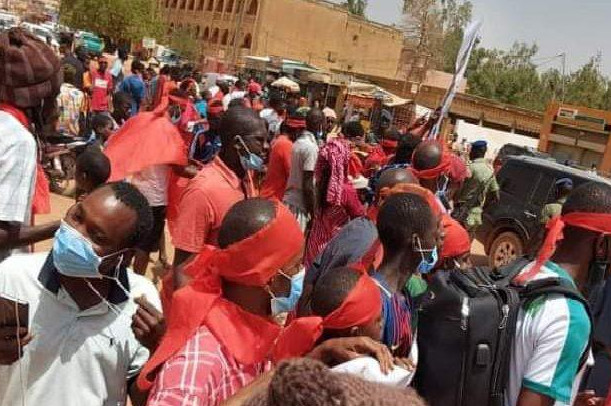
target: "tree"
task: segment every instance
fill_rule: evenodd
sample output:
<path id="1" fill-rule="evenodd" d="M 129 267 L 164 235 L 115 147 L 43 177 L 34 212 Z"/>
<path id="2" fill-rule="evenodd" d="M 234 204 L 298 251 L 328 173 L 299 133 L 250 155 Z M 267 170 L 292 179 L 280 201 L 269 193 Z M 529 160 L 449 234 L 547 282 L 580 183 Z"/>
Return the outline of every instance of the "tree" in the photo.
<path id="1" fill-rule="evenodd" d="M 604 109 L 608 107 L 608 79 L 601 74 L 599 68 L 596 58 L 591 58 L 589 62 L 576 71 L 571 73 L 567 81 L 565 101 L 570 104 L 587 106 Z"/>
<path id="2" fill-rule="evenodd" d="M 352 14 L 357 15 L 363 17 L 365 16 L 365 12 L 368 4 L 368 0 L 347 0 L 341 5 L 345 8 Z"/>
<path id="3" fill-rule="evenodd" d="M 181 57 L 191 60 L 195 60 L 198 54 L 199 46 L 198 48 L 198 43 L 191 29 L 187 26 L 188 27 L 182 27 L 174 30 L 169 38 L 169 46 L 178 52 Z"/>
<path id="4" fill-rule="evenodd" d="M 160 37 L 164 31 L 164 25 L 161 20 L 157 0 L 62 0 L 60 8 L 61 23 L 75 29 L 79 29 L 94 32 L 99 35 L 107 36 L 118 41 L 140 40 L 144 37 Z"/>

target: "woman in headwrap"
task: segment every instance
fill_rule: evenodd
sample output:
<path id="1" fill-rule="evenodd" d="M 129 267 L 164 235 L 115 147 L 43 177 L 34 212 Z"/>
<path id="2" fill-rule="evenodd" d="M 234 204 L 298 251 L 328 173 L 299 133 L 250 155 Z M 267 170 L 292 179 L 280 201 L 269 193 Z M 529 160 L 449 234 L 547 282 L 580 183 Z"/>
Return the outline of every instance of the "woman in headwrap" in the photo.
<path id="1" fill-rule="evenodd" d="M 348 179 L 348 165 L 350 158 L 350 149 L 346 142 L 334 139 L 325 144 L 320 150 L 315 170 L 317 205 L 315 212 L 311 231 L 309 236 L 306 251 L 305 264 L 308 268 L 313 259 L 320 253 L 327 243 L 338 231 L 344 225 L 351 219 L 365 215 L 365 210 L 359 199 L 356 191 Z"/>

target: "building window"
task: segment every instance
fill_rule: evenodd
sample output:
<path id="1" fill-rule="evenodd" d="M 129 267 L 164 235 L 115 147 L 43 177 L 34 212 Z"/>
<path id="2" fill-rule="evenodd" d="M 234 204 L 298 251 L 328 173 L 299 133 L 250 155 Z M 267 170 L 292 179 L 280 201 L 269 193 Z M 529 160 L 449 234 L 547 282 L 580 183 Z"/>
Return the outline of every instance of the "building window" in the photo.
<path id="1" fill-rule="evenodd" d="M 228 13 L 232 13 L 233 11 L 234 4 L 234 0 L 228 0 L 225 10 Z"/>
<path id="2" fill-rule="evenodd" d="M 250 34 L 246 34 L 244 38 L 244 40 L 242 46 L 243 49 L 250 49 L 252 45 L 252 35 Z"/>
<path id="3" fill-rule="evenodd" d="M 169 8 L 170 4 L 170 0 L 165 0 L 165 8 Z"/>
<path id="4" fill-rule="evenodd" d="M 180 10 L 181 9 L 185 9 L 186 7 L 186 0 L 181 0 Z"/>
<path id="5" fill-rule="evenodd" d="M 190 10 L 194 10 L 195 8 L 195 0 L 189 0 L 189 4 L 188 9 Z"/>
<path id="6" fill-rule="evenodd" d="M 207 11 L 213 11 L 213 4 L 214 0 L 208 0 L 207 9 Z"/>
<path id="7" fill-rule="evenodd" d="M 247 12 L 247 14 L 252 15 L 256 15 L 258 7 L 258 0 L 252 0 L 250 4 L 250 6 Z"/>
<path id="8" fill-rule="evenodd" d="M 171 8 L 177 8 L 178 4 L 178 0 L 172 0 L 172 4 Z"/>
<path id="9" fill-rule="evenodd" d="M 215 28 L 212 35 L 210 42 L 214 44 L 218 43 L 219 35 L 219 28 Z"/>
<path id="10" fill-rule="evenodd" d="M 222 12 L 224 7 L 224 0 L 218 0 L 217 6 L 216 8 L 216 12 Z"/>
<path id="11" fill-rule="evenodd" d="M 210 33 L 209 27 L 206 27 L 204 31 L 202 39 L 205 41 L 207 41 L 209 39 Z"/>
<path id="12" fill-rule="evenodd" d="M 199 11 L 203 11 L 204 7 L 204 1 L 206 0 L 198 0 L 197 10 Z"/>
<path id="13" fill-rule="evenodd" d="M 221 38 L 221 45 L 227 45 L 228 41 L 229 32 L 228 29 L 225 29 Z"/>

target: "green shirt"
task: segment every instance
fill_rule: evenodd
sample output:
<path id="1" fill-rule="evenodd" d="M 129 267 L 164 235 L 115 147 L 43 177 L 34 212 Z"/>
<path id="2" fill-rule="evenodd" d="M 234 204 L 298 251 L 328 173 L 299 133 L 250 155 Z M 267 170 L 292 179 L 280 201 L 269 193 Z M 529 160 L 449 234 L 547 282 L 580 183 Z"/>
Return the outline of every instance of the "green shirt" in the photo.
<path id="1" fill-rule="evenodd" d="M 545 205 L 542 211 L 541 215 L 540 224 L 546 224 L 552 218 L 560 216 L 562 211 L 562 208 L 567 199 L 566 197 L 557 200 L 556 202 Z"/>
<path id="2" fill-rule="evenodd" d="M 465 182 L 456 200 L 458 203 L 467 204 L 469 208 L 482 208 L 485 203 L 486 196 L 490 193 L 499 192 L 499 187 L 495 177 L 494 172 L 491 166 L 487 164 L 485 158 L 477 158 L 469 164 L 471 175 Z"/>

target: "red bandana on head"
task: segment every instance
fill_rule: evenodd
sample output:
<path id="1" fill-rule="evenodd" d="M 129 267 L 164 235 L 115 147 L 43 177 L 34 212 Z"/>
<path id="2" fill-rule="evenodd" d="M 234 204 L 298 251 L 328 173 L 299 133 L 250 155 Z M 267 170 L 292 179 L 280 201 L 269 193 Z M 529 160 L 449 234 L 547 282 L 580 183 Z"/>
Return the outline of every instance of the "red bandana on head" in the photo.
<path id="1" fill-rule="evenodd" d="M 550 220 L 546 225 L 547 231 L 546 237 L 542 246 L 537 256 L 535 263 L 531 269 L 515 278 L 515 283 L 525 283 L 537 274 L 541 268 L 553 255 L 556 248 L 556 244 L 564 238 L 563 231 L 566 225 L 584 229 L 601 234 L 611 234 L 611 214 L 603 213 L 589 213 L 573 212 L 560 217 L 556 217 Z"/>
<path id="2" fill-rule="evenodd" d="M 339 307 L 325 317 L 313 316 L 298 318 L 291 322 L 280 336 L 274 350 L 274 359 L 277 361 L 288 358 L 302 356 L 311 350 L 322 334 L 324 329 L 345 329 L 368 324 L 381 315 L 382 305 L 379 288 L 372 278 L 363 272 L 357 283 Z"/>
<path id="3" fill-rule="evenodd" d="M 459 257 L 469 252 L 471 248 L 471 243 L 468 232 L 455 220 L 448 215 L 444 213 L 442 220 L 445 236 L 440 257 L 443 259 Z"/>
<path id="4" fill-rule="evenodd" d="M 422 170 L 416 170 L 413 166 L 410 168 L 413 174 L 419 179 L 435 179 L 449 172 L 451 168 L 452 164 L 451 158 L 449 152 L 446 151 L 445 147 L 442 146 L 442 154 L 441 159 L 439 165 L 433 168 Z M 411 161 L 414 162 L 413 156 Z M 415 157 L 416 152 L 415 150 L 414 155 Z"/>
<path id="5" fill-rule="evenodd" d="M 180 350 L 202 325 L 206 325 L 214 335 L 240 364 L 249 365 L 263 361 L 271 354 L 271 349 L 280 332 L 280 327 L 266 318 L 250 313 L 222 297 L 221 284 L 222 278 L 243 285 L 264 287 L 277 274 L 279 269 L 299 253 L 304 246 L 304 237 L 292 213 L 280 203 L 275 203 L 276 211 L 276 218 L 253 235 L 226 248 L 204 253 L 201 257 L 190 263 L 189 267 L 202 267 L 197 271 L 190 269 L 185 271 L 192 275 L 199 275 L 190 284 L 174 293 L 167 331 L 158 348 L 144 367 L 138 378 L 138 386 L 145 391 L 152 386 L 158 369 L 162 364 Z"/>

